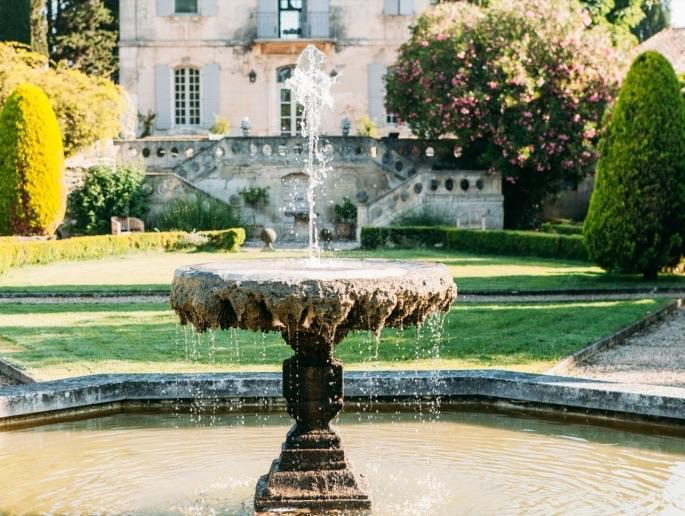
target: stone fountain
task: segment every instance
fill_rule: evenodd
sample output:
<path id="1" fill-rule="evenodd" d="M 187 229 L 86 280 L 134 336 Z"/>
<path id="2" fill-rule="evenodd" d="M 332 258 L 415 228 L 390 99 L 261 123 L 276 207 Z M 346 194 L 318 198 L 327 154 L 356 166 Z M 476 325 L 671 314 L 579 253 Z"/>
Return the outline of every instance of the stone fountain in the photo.
<path id="1" fill-rule="evenodd" d="M 183 324 L 191 324 L 198 330 L 238 328 L 260 332 L 279 332 L 295 354 L 283 362 L 283 393 L 289 414 L 296 420 L 269 472 L 258 481 L 254 506 L 258 512 L 290 510 L 365 510 L 372 506 L 365 480 L 353 470 L 345 456 L 340 437 L 330 423 L 343 407 L 343 363 L 333 356 L 334 347 L 352 330 L 372 331 L 378 338 L 383 328 L 419 325 L 431 314 L 448 311 L 457 293 L 449 270 L 443 265 L 400 261 L 320 259 L 317 241 L 315 202 L 317 186 L 328 169 L 326 157 L 319 144 L 321 109 L 332 105 L 330 89 L 334 81 L 324 70 L 325 56 L 312 45 L 300 56 L 294 76 L 288 83 L 297 101 L 304 106 L 302 132 L 309 142 L 304 168 L 309 178 L 308 198 L 310 247 L 308 259 L 232 261 L 177 268 L 172 287 L 171 304 Z"/>
<path id="2" fill-rule="evenodd" d="M 256 511 L 292 509 L 329 510 L 369 509 L 371 504 L 364 479 L 355 473 L 345 456 L 340 437 L 330 423 L 343 407 L 343 363 L 333 356 L 334 347 L 352 330 L 365 330 L 378 334 L 383 327 L 402 327 L 421 324 L 430 314 L 448 311 L 456 295 L 456 288 L 449 270 L 443 265 L 426 263 L 377 260 L 322 260 L 316 265 L 305 259 L 277 260 L 234 261 L 183 267 L 177 270 L 172 287 L 172 305 L 183 324 L 190 323 L 198 330 L 235 328 L 263 332 L 279 332 L 296 354 L 283 362 L 283 392 L 288 412 L 296 421 L 286 438 L 279 458 L 273 462 L 270 472 L 258 481 L 255 499 Z"/>

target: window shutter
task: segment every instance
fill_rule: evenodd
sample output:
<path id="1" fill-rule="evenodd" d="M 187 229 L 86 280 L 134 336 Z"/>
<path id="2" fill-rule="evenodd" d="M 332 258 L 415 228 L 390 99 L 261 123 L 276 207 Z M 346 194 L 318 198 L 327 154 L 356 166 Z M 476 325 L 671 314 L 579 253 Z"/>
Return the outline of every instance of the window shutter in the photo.
<path id="1" fill-rule="evenodd" d="M 218 0 L 200 0 L 199 10 L 200 16 L 216 16 L 218 8 Z"/>
<path id="2" fill-rule="evenodd" d="M 399 14 L 402 15 L 412 16 L 415 13 L 414 8 L 414 0 L 399 0 Z"/>
<path id="3" fill-rule="evenodd" d="M 278 38 L 278 0 L 258 0 L 257 15 L 257 37 L 260 39 L 271 39 Z"/>
<path id="4" fill-rule="evenodd" d="M 384 0 L 384 14 L 387 15 L 398 15 L 399 13 L 399 4 L 398 0 Z"/>
<path id="5" fill-rule="evenodd" d="M 172 114 L 172 69 L 166 65 L 159 64 L 155 66 L 155 102 L 156 128 L 162 130 L 167 130 L 171 128 Z"/>
<path id="6" fill-rule="evenodd" d="M 307 4 L 309 28 L 309 37 L 314 38 L 330 38 L 330 9 L 329 0 L 309 0 Z"/>
<path id="7" fill-rule="evenodd" d="M 384 104 L 385 88 L 384 77 L 388 69 L 383 65 L 375 63 L 368 64 L 368 114 L 371 119 L 375 121 L 379 127 L 385 126 L 385 108 Z"/>
<path id="8" fill-rule="evenodd" d="M 175 5 L 174 0 L 156 0 L 157 12 L 157 16 L 170 16 L 174 14 L 175 9 Z"/>
<path id="9" fill-rule="evenodd" d="M 210 129 L 213 125 L 215 121 L 215 116 L 220 113 L 220 68 L 218 64 L 208 64 L 202 68 L 200 81 L 201 91 L 201 124 L 203 128 Z"/>

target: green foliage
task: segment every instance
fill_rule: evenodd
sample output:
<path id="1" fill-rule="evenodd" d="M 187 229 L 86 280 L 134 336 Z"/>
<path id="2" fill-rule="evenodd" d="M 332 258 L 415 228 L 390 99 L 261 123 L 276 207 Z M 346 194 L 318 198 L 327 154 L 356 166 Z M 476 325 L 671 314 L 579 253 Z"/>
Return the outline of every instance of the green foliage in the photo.
<path id="1" fill-rule="evenodd" d="M 623 72 L 630 41 L 613 35 L 604 23 L 592 26 L 589 14 L 574 0 L 491 0 L 483 8 L 464 2 L 444 3 L 427 10 L 413 27 L 411 39 L 400 47 L 397 64 L 386 78 L 388 111 L 397 114 L 417 136 L 428 138 L 456 138 L 459 152 L 469 152 L 474 145 L 481 148 L 482 161 L 492 170 L 502 175 L 505 200 L 505 226 L 510 227 L 532 227 L 545 197 L 559 191 L 569 182 L 578 182 L 593 170 L 595 159 L 596 130 L 607 104 L 613 99 Z"/>
<path id="2" fill-rule="evenodd" d="M 641 273 L 648 279 L 653 279 L 662 267 L 676 264 L 685 250 L 685 105 L 676 76 L 670 63 L 660 54 L 649 51 L 636 58 L 622 85 L 617 102 L 607 120 L 604 135 L 599 145 L 600 155 L 595 186 L 584 228 L 585 241 L 591 258 L 606 270 Z"/>
<path id="3" fill-rule="evenodd" d="M 0 239 L 0 275 L 13 267 L 37 264 L 44 264 L 62 260 L 94 259 L 136 251 L 160 249 L 171 251 L 184 247 L 184 242 L 188 233 L 180 232 L 151 232 L 120 235 L 107 235 L 80 237 L 62 240 L 40 241 L 31 240 Z M 245 232 L 241 227 L 219 231 L 204 232 L 213 246 L 236 252 L 245 240 Z"/>
<path id="4" fill-rule="evenodd" d="M 138 169 L 134 167 L 120 166 L 116 167 L 98 166 L 88 169 L 84 183 L 70 194 L 68 200 L 68 215 L 74 222 L 73 229 L 76 233 L 88 235 L 107 234 L 111 232 L 111 217 L 129 217 L 143 218 L 147 211 L 146 200 L 147 194 L 144 188 L 144 174 Z"/>
<path id="5" fill-rule="evenodd" d="M 54 36 L 51 51 L 51 58 L 56 62 L 63 62 L 67 67 L 74 68 L 90 75 L 106 77 L 111 77 L 117 68 L 116 52 L 118 36 L 113 14 L 102 0 L 59 0 L 59 11 L 53 23 Z"/>
<path id="6" fill-rule="evenodd" d="M 29 0 L 2 0 L 0 3 L 0 41 L 13 41 L 27 44 L 31 44 L 30 6 Z"/>
<path id="7" fill-rule="evenodd" d="M 357 207 L 353 204 L 349 198 L 345 197 L 344 196 L 342 204 L 335 204 L 334 209 L 335 221 L 341 223 L 352 223 L 356 222 L 357 218 Z"/>
<path id="8" fill-rule="evenodd" d="M 380 138 L 380 133 L 378 127 L 374 121 L 368 115 L 364 115 L 358 122 L 357 136 L 375 138 Z"/>
<path id="9" fill-rule="evenodd" d="M 462 252 L 512 256 L 531 256 L 543 258 L 557 258 L 571 260 L 587 260 L 588 256 L 581 237 L 576 235 L 564 235 L 522 231 L 503 231 L 491 230 L 487 231 L 467 230 L 449 227 L 363 227 L 361 234 L 361 244 L 363 249 L 373 249 L 385 247 L 417 248 L 424 247 L 428 248 L 437 247 Z"/>
<path id="10" fill-rule="evenodd" d="M 583 226 L 579 224 L 545 222 L 540 226 L 539 231 L 546 233 L 553 233 L 569 235 L 581 235 L 583 230 Z"/>
<path id="11" fill-rule="evenodd" d="M 220 201 L 212 199 L 179 198 L 171 203 L 158 215 L 150 218 L 152 226 L 160 230 L 172 230 L 191 231 L 214 230 L 244 226 L 238 211 L 229 205 Z"/>
<path id="12" fill-rule="evenodd" d="M 230 121 L 227 117 L 220 115 L 216 115 L 214 123 L 210 130 L 211 134 L 222 135 L 226 135 L 230 134 L 231 129 L 231 125 Z"/>
<path id="13" fill-rule="evenodd" d="M 156 114 L 150 110 L 149 110 L 147 114 L 137 113 L 138 126 L 143 128 L 138 138 L 145 138 L 151 136 L 154 126 L 154 122 L 156 118 Z"/>
<path id="14" fill-rule="evenodd" d="M 442 226 L 454 225 L 445 215 L 429 208 L 423 208 L 423 209 L 402 215 L 393 220 L 392 225 L 395 226 L 417 226 L 421 227 Z"/>
<path id="15" fill-rule="evenodd" d="M 638 25 L 632 28 L 631 31 L 640 41 L 644 41 L 654 35 L 666 28 L 670 25 L 670 7 L 669 0 L 643 0 L 642 5 L 642 9 L 645 15 Z"/>
<path id="16" fill-rule="evenodd" d="M 252 210 L 253 220 L 253 224 L 256 224 L 256 211 L 268 205 L 270 199 L 269 192 L 269 187 L 260 187 L 255 186 L 241 190 L 239 194 L 245 204 Z"/>
<path id="17" fill-rule="evenodd" d="M 76 70 L 67 69 L 61 66 L 50 68 L 46 57 L 29 50 L 25 45 L 0 43 L 0 104 L 2 104 L 18 84 L 29 83 L 39 86 L 47 95 L 57 116 L 64 139 L 64 149 L 67 156 L 71 155 L 80 149 L 91 145 L 100 140 L 117 137 L 121 129 L 121 120 L 127 106 L 123 90 L 108 80 L 100 77 L 90 77 Z"/>
<path id="18" fill-rule="evenodd" d="M 17 87 L 4 104 L 0 117 L 0 234 L 35 235 L 52 235 L 63 220 L 65 209 L 66 187 L 64 175 L 64 155 L 59 125 L 48 98 L 40 88 L 29 84 L 22 84 Z"/>

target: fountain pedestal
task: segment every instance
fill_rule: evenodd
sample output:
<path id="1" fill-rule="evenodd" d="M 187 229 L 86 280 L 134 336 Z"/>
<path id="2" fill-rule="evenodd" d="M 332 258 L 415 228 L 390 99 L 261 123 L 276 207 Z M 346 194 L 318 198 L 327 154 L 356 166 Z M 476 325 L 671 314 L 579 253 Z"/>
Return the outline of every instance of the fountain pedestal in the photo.
<path id="1" fill-rule="evenodd" d="M 343 363 L 332 356 L 330 346 L 321 337 L 298 334 L 292 338 L 284 337 L 297 353 L 283 362 L 283 393 L 287 403 L 287 411 L 296 421 L 282 446 L 280 457 L 273 462 L 269 473 L 259 479 L 255 497 L 255 510 L 260 511 L 291 509 L 297 510 L 306 509 L 314 511 L 337 510 L 359 510 L 370 509 L 371 503 L 364 478 L 354 472 L 344 453 L 340 437 L 330 423 L 343 406 Z"/>

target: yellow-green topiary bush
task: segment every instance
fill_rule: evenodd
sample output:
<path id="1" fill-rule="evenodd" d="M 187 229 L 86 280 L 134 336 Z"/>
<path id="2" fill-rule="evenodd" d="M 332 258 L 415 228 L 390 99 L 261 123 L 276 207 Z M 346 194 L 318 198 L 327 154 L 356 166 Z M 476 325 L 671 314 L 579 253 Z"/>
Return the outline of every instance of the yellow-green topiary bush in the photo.
<path id="1" fill-rule="evenodd" d="M 0 106 L 5 101 L 18 84 L 29 83 L 39 86 L 49 97 L 60 124 L 64 139 L 64 149 L 67 157 L 99 141 L 117 137 L 122 130 L 122 120 L 130 116 L 130 107 L 122 88 L 105 78 L 89 76 L 77 70 L 69 69 L 62 65 L 50 66 L 47 58 L 30 50 L 27 46 L 10 42 L 0 42 Z"/>
<path id="2" fill-rule="evenodd" d="M 0 235 L 52 235 L 64 218 L 67 193 L 64 174 L 64 156 L 62 138 L 57 119 L 46 94 L 39 87 L 29 84 L 18 85 L 6 101 L 0 114 Z"/>

